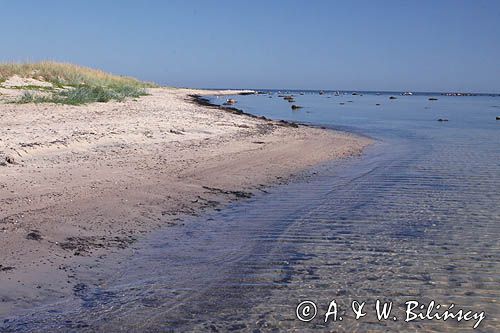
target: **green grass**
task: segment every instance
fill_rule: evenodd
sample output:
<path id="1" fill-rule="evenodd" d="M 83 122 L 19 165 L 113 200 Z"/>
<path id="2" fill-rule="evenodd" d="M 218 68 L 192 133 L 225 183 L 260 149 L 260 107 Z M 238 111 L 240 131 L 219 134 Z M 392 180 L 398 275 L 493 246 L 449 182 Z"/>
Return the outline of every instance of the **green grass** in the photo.
<path id="1" fill-rule="evenodd" d="M 121 86 L 117 87 L 99 87 L 81 86 L 73 88 L 54 92 L 50 95 L 42 95 L 33 93 L 33 91 L 27 91 L 18 99 L 13 102 L 18 104 L 35 103 L 50 103 L 74 105 L 79 105 L 97 102 L 107 102 L 113 100 L 122 101 L 128 97 L 131 98 L 135 98 L 147 95 L 146 91 L 142 88 L 130 87 L 125 87 Z"/>
<path id="2" fill-rule="evenodd" d="M 51 62 L 42 62 L 31 64 L 0 64 L 0 83 L 15 75 L 26 78 L 31 78 L 52 83 L 54 87 L 63 88 L 58 90 L 49 88 L 40 89 L 40 87 L 30 86 L 18 88 L 30 90 L 40 90 L 51 92 L 50 95 L 44 96 L 34 94 L 30 92 L 26 92 L 16 103 L 43 103 L 48 102 L 64 104 L 78 105 L 96 102 L 107 102 L 112 100 L 121 101 L 128 97 L 135 98 L 146 95 L 146 88 L 157 87 L 154 83 L 143 82 L 134 78 L 114 75 L 102 71 L 70 64 Z"/>
<path id="3" fill-rule="evenodd" d="M 35 94 L 31 91 L 26 91 L 19 99 L 14 102 L 15 103 L 23 104 L 28 103 L 37 103 L 48 102 L 47 97 L 43 96 L 40 96 Z"/>
<path id="4" fill-rule="evenodd" d="M 144 88 L 125 86 L 114 86 L 110 87 L 92 86 L 80 86 L 73 89 L 64 90 L 57 94 L 53 95 L 52 102 L 56 103 L 76 105 L 85 104 L 95 102 L 107 102 L 112 100 L 121 101 L 128 97 L 135 98 L 146 95 L 147 94 Z"/>

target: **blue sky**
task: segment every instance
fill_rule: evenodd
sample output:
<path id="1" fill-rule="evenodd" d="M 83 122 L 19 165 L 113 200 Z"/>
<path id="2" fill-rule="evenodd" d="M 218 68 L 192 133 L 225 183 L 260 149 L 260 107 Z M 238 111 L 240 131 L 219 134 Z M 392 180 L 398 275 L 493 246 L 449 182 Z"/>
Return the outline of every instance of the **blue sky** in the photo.
<path id="1" fill-rule="evenodd" d="M 500 92 L 500 0 L 367 1 L 213 1 L 209 0 L 153 1 L 92 1 L 6 1 L 0 1 L 0 61 L 32 61 L 48 59 L 76 63 L 174 86 L 324 89 Z"/>

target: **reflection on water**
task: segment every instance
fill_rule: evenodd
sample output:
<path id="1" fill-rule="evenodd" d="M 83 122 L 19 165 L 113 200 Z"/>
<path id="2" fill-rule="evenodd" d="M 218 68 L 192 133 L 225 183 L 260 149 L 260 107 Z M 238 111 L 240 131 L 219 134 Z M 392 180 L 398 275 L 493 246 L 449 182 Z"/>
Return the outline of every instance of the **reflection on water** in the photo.
<path id="1" fill-rule="evenodd" d="M 378 140 L 363 157 L 319 167 L 307 178 L 186 223 L 151 237 L 114 277 L 101 288 L 86 284 L 75 289 L 75 300 L 35 311 L 33 315 L 16 318 L 0 325 L 6 331 L 193 331 L 208 332 L 245 331 L 253 332 L 308 331 L 384 332 L 389 331 L 471 331 L 475 321 L 419 321 L 404 323 L 404 301 L 415 300 L 426 303 L 433 299 L 444 307 L 452 303 L 458 308 L 486 313 L 486 318 L 476 331 L 495 332 L 500 330 L 500 251 L 499 244 L 500 206 L 500 129 L 495 117 L 497 97 L 439 97 L 439 101 L 429 102 L 425 96 L 402 96 L 390 102 L 386 95 L 342 96 L 310 94 L 296 96 L 297 103 L 306 107 L 293 113 L 287 103 L 275 95 L 237 96 L 240 107 L 251 112 L 276 118 L 339 126 L 368 134 Z M 295 319 L 295 308 L 302 300 L 314 300 L 318 305 L 318 318 L 306 323 Z M 372 310 L 376 299 L 394 302 L 394 314 L 399 320 L 378 321 Z M 332 298 L 337 301 L 343 321 L 324 323 L 323 316 Z M 356 322 L 350 309 L 351 300 L 367 301 L 367 316 Z M 447 123 L 436 122 L 439 117 L 449 118 Z"/>

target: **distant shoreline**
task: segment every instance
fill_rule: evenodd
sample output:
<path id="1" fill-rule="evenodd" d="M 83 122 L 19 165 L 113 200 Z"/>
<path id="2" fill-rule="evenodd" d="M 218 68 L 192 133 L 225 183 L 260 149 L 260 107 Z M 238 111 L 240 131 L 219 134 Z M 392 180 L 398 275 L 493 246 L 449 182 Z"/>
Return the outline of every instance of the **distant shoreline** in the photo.
<path id="1" fill-rule="evenodd" d="M 268 88 L 252 88 L 251 91 L 260 92 L 272 92 L 295 93 L 303 92 L 306 93 L 317 93 L 321 91 L 327 94 L 338 92 L 344 94 L 360 93 L 365 94 L 399 95 L 401 95 L 409 91 L 397 90 L 392 91 L 388 90 L 356 90 L 334 89 L 292 89 L 280 88 L 276 89 Z M 410 91 L 415 96 L 438 96 L 461 97 L 486 96 L 495 97 L 500 97 L 500 92 L 489 92 L 491 93 L 483 92 L 452 91 Z M 226 90 L 223 88 L 219 88 L 221 89 L 214 88 L 213 91 L 222 90 Z M 201 90 L 211 90 L 210 88 Z"/>

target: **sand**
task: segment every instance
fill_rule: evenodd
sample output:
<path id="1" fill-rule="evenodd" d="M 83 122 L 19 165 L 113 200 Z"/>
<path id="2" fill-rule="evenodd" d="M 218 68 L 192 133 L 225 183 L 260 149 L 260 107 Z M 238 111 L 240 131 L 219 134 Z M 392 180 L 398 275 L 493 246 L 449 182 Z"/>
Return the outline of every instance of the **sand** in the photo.
<path id="1" fill-rule="evenodd" d="M 227 94 L 235 92 L 161 88 L 149 89 L 150 95 L 134 100 L 77 106 L 42 104 L 13 104 L 0 102 L 0 160 L 10 156 L 9 163 L 0 164 L 0 319 L 16 309 L 29 308 L 49 297 L 66 297 L 78 280 L 73 268 L 121 251 L 156 229 L 179 223 L 186 214 L 199 214 L 204 210 L 220 207 L 234 200 L 243 200 L 264 187 L 277 183 L 307 168 L 326 161 L 360 154 L 371 140 L 346 133 L 303 126 L 296 128 L 277 122 L 233 114 L 218 108 L 198 105 L 192 101 L 191 94 Z"/>

